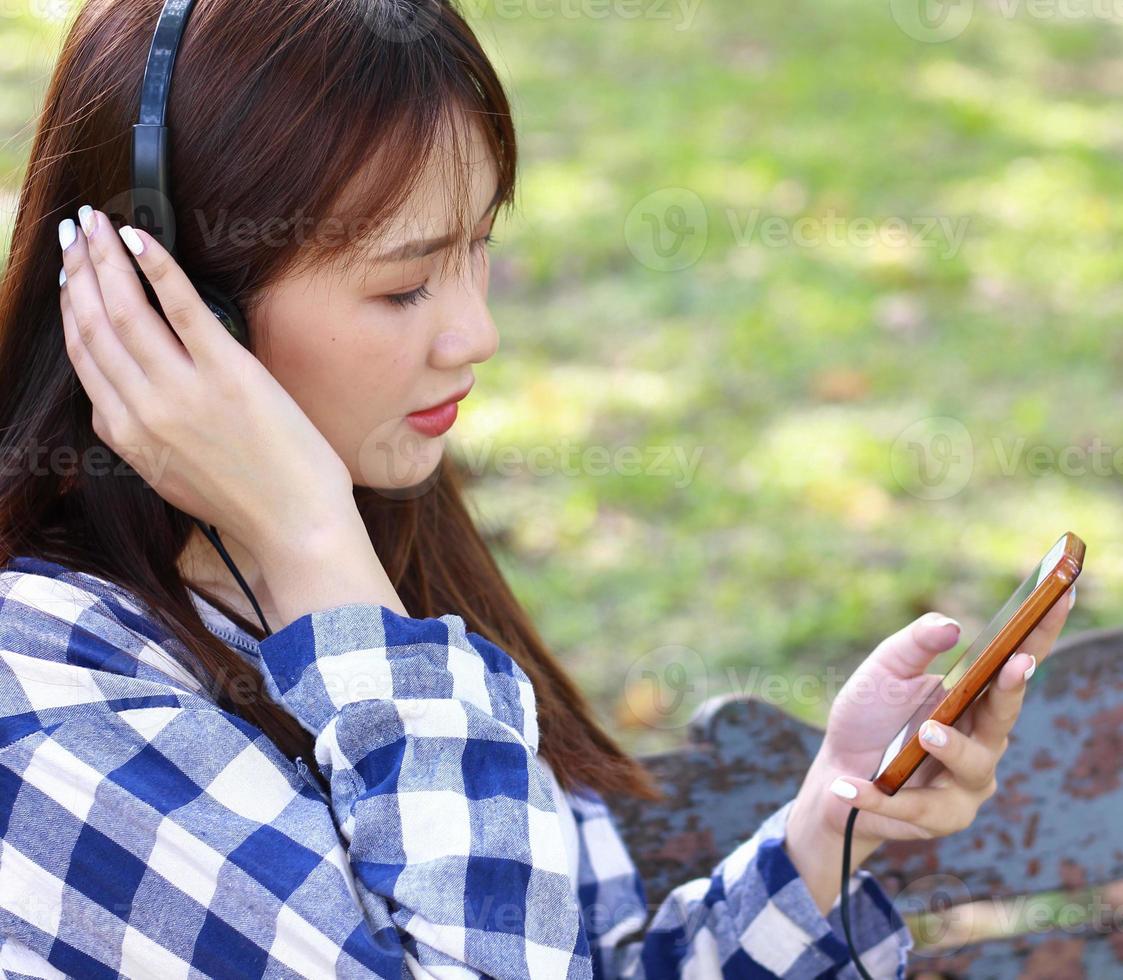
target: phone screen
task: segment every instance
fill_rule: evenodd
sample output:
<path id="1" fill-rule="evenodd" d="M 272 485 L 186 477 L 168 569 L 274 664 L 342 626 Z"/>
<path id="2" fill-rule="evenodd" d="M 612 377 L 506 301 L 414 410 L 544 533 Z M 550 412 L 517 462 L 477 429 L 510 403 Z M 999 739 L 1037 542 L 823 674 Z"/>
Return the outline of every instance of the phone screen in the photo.
<path id="1" fill-rule="evenodd" d="M 947 694 L 969 669 L 1038 586 L 1055 568 L 1064 553 L 1065 538 L 1063 535 L 1036 568 L 1027 576 L 997 613 L 938 682 L 934 683 L 914 713 L 891 741 L 876 772 L 870 778 L 875 779 L 881 774 L 934 711 Z"/>

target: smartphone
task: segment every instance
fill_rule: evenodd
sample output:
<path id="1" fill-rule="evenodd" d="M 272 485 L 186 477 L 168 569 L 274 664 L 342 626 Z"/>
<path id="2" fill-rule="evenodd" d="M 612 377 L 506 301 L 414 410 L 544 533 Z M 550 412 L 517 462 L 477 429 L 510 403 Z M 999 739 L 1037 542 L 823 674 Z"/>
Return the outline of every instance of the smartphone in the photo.
<path id="1" fill-rule="evenodd" d="M 953 725 L 973 702 L 984 692 L 991 681 L 1057 601 L 1066 594 L 1081 572 L 1086 545 L 1075 533 L 1063 534 L 943 677 L 936 680 L 913 714 L 889 744 L 876 771 L 870 778 L 879 789 L 888 795 L 895 795 L 928 755 L 919 738 L 919 728 L 929 717 L 947 726 Z"/>

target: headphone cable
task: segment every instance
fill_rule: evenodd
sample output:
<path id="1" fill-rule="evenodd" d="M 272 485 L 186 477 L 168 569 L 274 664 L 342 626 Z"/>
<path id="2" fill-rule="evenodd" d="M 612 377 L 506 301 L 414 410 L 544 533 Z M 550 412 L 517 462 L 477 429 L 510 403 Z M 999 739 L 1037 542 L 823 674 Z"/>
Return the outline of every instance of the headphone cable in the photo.
<path id="1" fill-rule="evenodd" d="M 851 848 L 853 829 L 859 811 L 858 807 L 852 807 L 845 828 L 842 861 L 841 902 L 841 917 L 851 957 L 855 966 L 863 980 L 874 980 L 862 964 L 851 935 L 849 908 L 849 887 L 851 856 Z"/>
<path id="2" fill-rule="evenodd" d="M 208 526 L 198 518 L 193 517 L 192 518 L 217 551 L 243 591 L 251 603 L 266 635 L 270 636 L 272 634 L 256 598 L 222 543 L 217 530 L 213 525 Z"/>

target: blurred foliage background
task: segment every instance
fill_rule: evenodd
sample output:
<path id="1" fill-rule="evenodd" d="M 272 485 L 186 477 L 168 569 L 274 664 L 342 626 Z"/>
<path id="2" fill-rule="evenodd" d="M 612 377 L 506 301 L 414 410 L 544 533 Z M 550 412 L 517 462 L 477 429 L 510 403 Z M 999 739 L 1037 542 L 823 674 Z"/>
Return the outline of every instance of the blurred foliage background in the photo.
<path id="1" fill-rule="evenodd" d="M 1071 4 L 960 4 L 948 23 L 918 22 L 900 1 L 806 0 L 467 0 L 462 6 L 508 84 L 522 141 L 518 211 L 496 225 L 491 300 L 502 338 L 499 355 L 476 369 L 478 383 L 447 443 L 469 472 L 471 498 L 519 597 L 612 729 L 635 752 L 677 744 L 692 710 L 707 695 L 751 692 L 819 723 L 848 673 L 880 640 L 931 608 L 961 620 L 964 642 L 936 663 L 946 667 L 1065 529 L 1085 537 L 1089 556 L 1066 632 L 1119 624 L 1123 450 L 1123 336 L 1113 328 L 1122 310 L 1123 62 L 1120 25 Z M 10 0 L 0 8 L 0 159 L 4 250 L 36 114 L 72 6 L 63 0 Z"/>

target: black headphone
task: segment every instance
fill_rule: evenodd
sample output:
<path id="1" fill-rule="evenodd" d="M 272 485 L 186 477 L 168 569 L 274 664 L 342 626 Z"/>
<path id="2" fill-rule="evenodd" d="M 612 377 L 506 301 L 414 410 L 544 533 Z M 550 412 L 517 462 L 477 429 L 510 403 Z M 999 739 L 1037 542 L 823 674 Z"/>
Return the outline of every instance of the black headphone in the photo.
<path id="1" fill-rule="evenodd" d="M 165 0 L 152 40 L 142 83 L 138 122 L 132 126 L 130 207 L 134 226 L 147 230 L 174 258 L 175 224 L 167 159 L 167 128 L 165 123 L 173 66 L 178 47 L 195 0 Z M 249 336 L 245 317 L 232 299 L 213 285 L 191 279 L 192 284 L 214 315 L 237 341 L 249 350 Z M 192 518 L 217 550 L 251 603 L 267 636 L 272 633 L 252 592 L 221 542 L 216 528 Z M 155 301 L 155 294 L 141 275 L 150 299 Z"/>
<path id="2" fill-rule="evenodd" d="M 176 224 L 170 196 L 171 191 L 167 160 L 167 143 L 168 129 L 165 123 L 173 66 L 179 44 L 195 0 L 166 0 L 155 30 L 142 83 L 138 122 L 132 126 L 131 195 L 132 225 L 148 231 L 174 258 Z M 213 285 L 192 280 L 193 285 L 218 319 L 233 337 L 248 348 L 249 340 L 245 318 L 235 302 Z"/>

